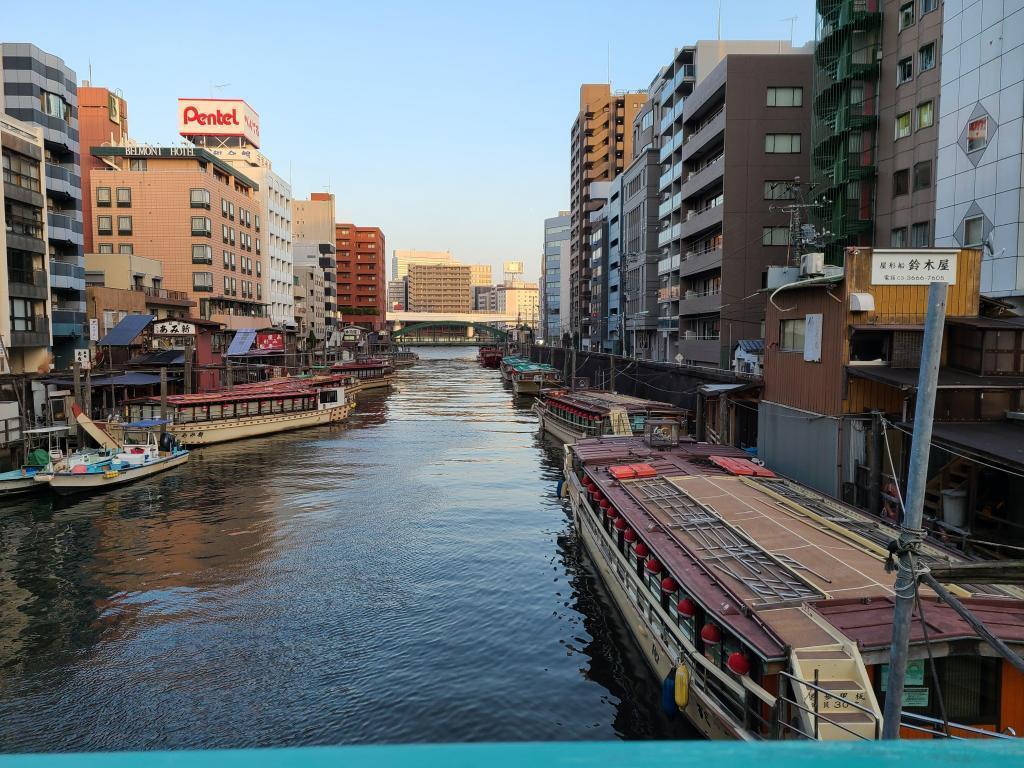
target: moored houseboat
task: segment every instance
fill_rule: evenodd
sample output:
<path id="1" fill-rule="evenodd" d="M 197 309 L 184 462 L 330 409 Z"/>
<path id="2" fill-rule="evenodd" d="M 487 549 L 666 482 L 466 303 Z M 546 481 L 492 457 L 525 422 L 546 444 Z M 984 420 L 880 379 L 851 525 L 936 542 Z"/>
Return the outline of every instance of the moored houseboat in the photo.
<path id="1" fill-rule="evenodd" d="M 503 381 L 507 383 L 511 383 L 511 374 L 514 366 L 519 365 L 528 364 L 532 361 L 517 355 L 508 355 L 501 358 L 499 367 Z"/>
<path id="2" fill-rule="evenodd" d="M 181 443 L 188 446 L 200 446 L 344 421 L 350 412 L 351 404 L 345 386 L 351 379 L 347 373 L 322 376 L 284 378 L 237 386 L 231 389 L 208 393 L 169 396 L 167 400 L 169 423 L 165 429 Z M 160 417 L 161 401 L 157 396 L 129 400 L 124 407 L 123 420 L 133 422 Z M 123 427 L 117 422 L 107 422 L 104 428 L 116 438 Z"/>
<path id="3" fill-rule="evenodd" d="M 665 403 L 643 399 L 601 390 L 580 390 L 550 389 L 543 391 L 532 408 L 539 418 L 539 428 L 564 443 L 572 443 L 584 438 L 613 435 L 624 436 L 643 435 L 648 419 L 676 419 L 684 422 L 688 415 L 687 410 Z"/>
<path id="4" fill-rule="evenodd" d="M 503 354 L 498 347 L 490 346 L 480 347 L 478 354 L 478 361 L 480 365 L 486 368 L 499 368 Z"/>
<path id="5" fill-rule="evenodd" d="M 351 381 L 348 385 L 348 394 L 353 395 L 359 392 L 388 388 L 392 385 L 395 368 L 388 360 L 377 358 L 368 358 L 335 364 L 330 369 L 332 374 L 342 374 L 351 377 Z"/>
<path id="6" fill-rule="evenodd" d="M 550 365 L 531 363 L 522 363 L 512 367 L 510 375 L 513 391 L 516 396 L 537 395 L 544 389 L 560 386 L 562 383 L 559 371 Z"/>
<path id="7" fill-rule="evenodd" d="M 726 739 L 874 740 L 880 737 L 892 628 L 894 576 L 886 570 L 886 545 L 897 533 L 887 524 L 777 477 L 730 447 L 678 441 L 675 424 L 650 421 L 644 438 L 586 439 L 565 447 L 565 482 L 576 530 L 630 633 L 662 684 L 661 699 L 666 712 L 682 712 L 706 737 Z M 914 619 L 901 724 L 903 736 L 1004 737 L 1024 729 L 1024 675 L 981 640 L 974 628 L 922 586 L 920 600 L 928 621 L 926 633 Z M 1018 655 L 1024 647 L 1024 604 L 1015 588 L 951 585 L 963 603 Z M 926 543 L 919 558 L 926 564 L 958 562 L 957 555 Z"/>

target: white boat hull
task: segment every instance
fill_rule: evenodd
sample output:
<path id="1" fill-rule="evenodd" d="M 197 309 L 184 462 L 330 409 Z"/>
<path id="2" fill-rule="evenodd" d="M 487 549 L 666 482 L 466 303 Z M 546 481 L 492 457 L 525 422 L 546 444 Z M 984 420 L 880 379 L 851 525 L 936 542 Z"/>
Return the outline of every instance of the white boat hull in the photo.
<path id="1" fill-rule="evenodd" d="M 169 456 L 138 467 L 128 467 L 118 471 L 87 473 L 59 473 L 48 475 L 48 484 L 57 493 L 63 495 L 96 491 L 133 482 L 173 468 L 187 462 L 190 453 L 186 452 L 175 456 Z"/>
<path id="2" fill-rule="evenodd" d="M 245 418 L 168 425 L 167 430 L 180 442 L 189 447 L 209 445 L 310 427 L 343 422 L 347 418 L 350 408 L 347 404 L 322 410 L 263 415 Z"/>
<path id="3" fill-rule="evenodd" d="M 546 432 L 558 440 L 565 444 L 573 445 L 580 439 L 582 439 L 583 435 L 573 432 L 560 422 L 558 418 L 547 415 L 546 410 L 539 402 L 534 407 L 534 411 L 538 417 L 540 430 Z"/>
<path id="4" fill-rule="evenodd" d="M 12 496 L 29 493 L 37 490 L 40 486 L 35 480 L 35 475 L 24 475 L 14 478 L 5 478 L 0 475 L 0 497 Z"/>

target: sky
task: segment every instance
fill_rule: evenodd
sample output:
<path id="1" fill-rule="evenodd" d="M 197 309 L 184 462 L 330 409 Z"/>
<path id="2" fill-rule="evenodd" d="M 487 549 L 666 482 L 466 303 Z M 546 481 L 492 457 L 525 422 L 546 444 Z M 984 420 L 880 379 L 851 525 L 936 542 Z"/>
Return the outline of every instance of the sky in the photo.
<path id="1" fill-rule="evenodd" d="M 27 1 L 0 0 L 3 42 L 31 42 L 62 59 L 84 80 L 92 67 L 92 84 L 120 90 L 128 103 L 129 133 L 134 140 L 158 145 L 176 141 L 177 97 L 244 98 L 261 116 L 261 149 L 281 176 L 290 179 L 296 199 L 321 190 L 335 193 L 338 220 L 383 228 L 388 249 L 450 250 L 463 263 L 491 263 L 498 277 L 503 260 L 524 260 L 529 278 L 538 277 L 544 219 L 568 207 L 570 129 L 577 112 L 580 83 L 608 81 L 609 65 L 614 89 L 646 89 L 677 47 L 718 36 L 719 6 L 712 0 L 539 1 L 381 0 L 360 3 L 299 0 L 188 5 L 145 2 L 116 8 L 86 0 L 46 2 L 45 20 Z M 795 45 L 814 38 L 814 6 L 811 0 L 722 0 L 722 39 L 789 39 L 792 16 Z"/>

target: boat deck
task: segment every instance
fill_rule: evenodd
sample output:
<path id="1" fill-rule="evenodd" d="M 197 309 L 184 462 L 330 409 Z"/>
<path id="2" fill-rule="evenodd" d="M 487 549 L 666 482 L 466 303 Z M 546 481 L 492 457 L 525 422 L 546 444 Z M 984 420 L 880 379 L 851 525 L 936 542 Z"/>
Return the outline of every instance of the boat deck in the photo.
<path id="1" fill-rule="evenodd" d="M 601 390 L 579 390 L 550 393 L 551 397 L 575 407 L 600 411 L 604 412 L 616 408 L 621 408 L 629 412 L 637 412 L 656 411 L 664 413 L 677 413 L 681 415 L 685 413 L 685 409 L 679 408 L 670 404 Z"/>

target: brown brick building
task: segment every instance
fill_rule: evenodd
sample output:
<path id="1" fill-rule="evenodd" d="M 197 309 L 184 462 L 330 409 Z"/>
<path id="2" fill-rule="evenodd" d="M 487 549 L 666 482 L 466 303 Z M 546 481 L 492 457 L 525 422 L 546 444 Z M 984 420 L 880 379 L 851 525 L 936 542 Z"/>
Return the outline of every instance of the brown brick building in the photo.
<path id="1" fill-rule="evenodd" d="M 79 141 L 81 152 L 80 162 L 83 218 L 83 234 L 86 253 L 92 249 L 95 212 L 93 206 L 91 175 L 93 169 L 101 169 L 106 166 L 101 158 L 93 156 L 89 151 L 95 146 L 124 145 L 128 137 L 127 102 L 117 94 L 103 87 L 93 87 L 87 83 L 78 89 L 79 109 Z"/>
<path id="2" fill-rule="evenodd" d="M 348 223 L 335 224 L 338 307 L 342 325 L 356 324 L 378 330 L 384 329 L 387 295 L 387 286 L 385 276 L 385 236 L 379 227 L 363 227 Z"/>

